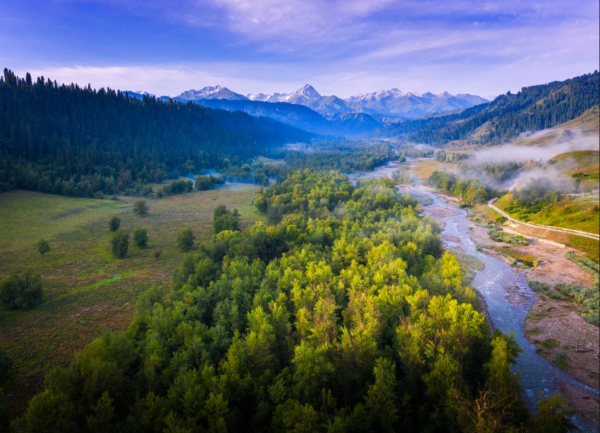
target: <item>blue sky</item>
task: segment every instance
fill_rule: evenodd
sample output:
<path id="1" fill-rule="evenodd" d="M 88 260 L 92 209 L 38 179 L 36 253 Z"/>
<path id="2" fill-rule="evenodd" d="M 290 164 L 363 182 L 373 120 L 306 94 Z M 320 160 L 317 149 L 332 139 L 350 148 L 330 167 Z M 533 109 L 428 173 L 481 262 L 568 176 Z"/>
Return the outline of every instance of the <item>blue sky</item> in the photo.
<path id="1" fill-rule="evenodd" d="M 219 84 L 241 93 L 290 92 L 309 82 L 323 94 L 335 94 L 342 97 L 394 87 L 404 91 L 472 93 L 484 96 L 518 90 L 523 86 L 568 78 L 599 69 L 599 4 L 597 0 L 559 1 L 399 0 L 170 0 L 1 0 L 0 5 L 0 65 L 23 74 L 27 71 L 63 82 L 75 82 L 123 89 L 144 90 L 157 94 L 175 95 L 187 89 Z"/>

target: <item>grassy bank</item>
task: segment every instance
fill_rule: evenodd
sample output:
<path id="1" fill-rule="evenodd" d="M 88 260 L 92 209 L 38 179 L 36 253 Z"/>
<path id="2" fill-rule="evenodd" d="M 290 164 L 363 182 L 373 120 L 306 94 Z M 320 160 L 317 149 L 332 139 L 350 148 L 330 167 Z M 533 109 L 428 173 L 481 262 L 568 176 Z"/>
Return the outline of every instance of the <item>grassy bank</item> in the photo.
<path id="1" fill-rule="evenodd" d="M 176 248 L 176 232 L 183 227 L 192 227 L 199 242 L 211 236 L 214 207 L 222 204 L 240 210 L 243 225 L 248 225 L 261 218 L 252 205 L 258 187 L 244 184 L 229 184 L 219 189 L 149 200 L 150 214 L 142 219 L 132 213 L 134 198 L 122 197 L 118 201 L 74 198 L 21 191 L 0 194 L 0 278 L 4 278 L 12 272 L 26 268 L 33 268 L 41 274 L 45 293 L 44 303 L 28 311 L 0 311 L 0 343 L 14 363 L 15 375 L 7 390 L 14 411 L 22 408 L 27 399 L 38 390 L 44 373 L 54 366 L 69 364 L 74 354 L 100 333 L 113 329 L 123 329 L 129 324 L 137 296 L 151 286 L 165 286 L 170 283 L 172 270 L 176 268 L 184 255 Z M 148 229 L 149 243 L 146 249 L 131 247 L 124 260 L 116 260 L 110 255 L 108 221 L 111 216 L 119 216 L 122 228 L 130 232 L 138 225 Z M 49 241 L 52 250 L 42 257 L 35 250 L 35 243 L 42 237 Z M 159 250 L 161 254 L 156 260 L 153 253 Z"/>
<path id="2" fill-rule="evenodd" d="M 599 233 L 600 213 L 598 209 L 598 200 L 593 198 L 587 199 L 580 198 L 576 200 L 565 198 L 557 202 L 546 206 L 534 213 L 530 209 L 520 206 L 514 199 L 512 194 L 508 194 L 493 203 L 499 208 L 506 212 L 516 219 L 530 223 L 560 227 L 595 233 Z"/>

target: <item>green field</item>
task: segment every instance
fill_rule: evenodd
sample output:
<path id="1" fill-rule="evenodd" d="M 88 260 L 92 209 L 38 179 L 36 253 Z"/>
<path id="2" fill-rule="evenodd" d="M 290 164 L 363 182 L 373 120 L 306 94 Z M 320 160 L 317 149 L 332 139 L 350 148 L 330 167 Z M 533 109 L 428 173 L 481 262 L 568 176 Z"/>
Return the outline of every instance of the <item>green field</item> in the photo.
<path id="1" fill-rule="evenodd" d="M 174 270 L 184 255 L 175 247 L 176 231 L 182 227 L 192 227 L 199 241 L 207 239 L 212 233 L 213 208 L 221 204 L 240 210 L 243 227 L 261 219 L 252 203 L 259 187 L 245 184 L 229 184 L 221 188 L 149 201 L 150 214 L 143 218 L 133 215 L 132 208 L 136 198 L 122 197 L 117 201 L 74 198 L 21 191 L 0 194 L 0 279 L 13 272 L 29 267 L 36 269 L 42 276 L 45 298 L 43 303 L 28 311 L 0 311 L 0 343 L 14 363 L 16 375 L 5 391 L 11 394 L 11 409 L 19 411 L 33 394 L 39 390 L 44 373 L 54 366 L 70 364 L 75 352 L 80 350 L 96 336 L 106 331 L 126 328 L 130 321 L 137 296 L 151 286 L 168 286 Z M 110 255 L 108 221 L 113 214 L 121 218 L 121 228 L 130 232 L 139 225 L 148 229 L 149 246 L 142 250 L 131 246 L 127 257 L 120 261 Z M 36 252 L 35 243 L 42 237 L 49 241 L 52 250 L 42 257 Z M 155 250 L 162 251 L 158 260 L 152 256 Z"/>
<path id="2" fill-rule="evenodd" d="M 599 233 L 600 215 L 598 208 L 598 200 L 594 198 L 572 200 L 567 198 L 547 206 L 536 213 L 529 213 L 528 209 L 520 208 L 513 198 L 512 194 L 507 194 L 494 203 L 499 208 L 506 211 L 514 218 L 519 220 L 536 224 L 553 226 L 585 231 L 592 233 Z"/>

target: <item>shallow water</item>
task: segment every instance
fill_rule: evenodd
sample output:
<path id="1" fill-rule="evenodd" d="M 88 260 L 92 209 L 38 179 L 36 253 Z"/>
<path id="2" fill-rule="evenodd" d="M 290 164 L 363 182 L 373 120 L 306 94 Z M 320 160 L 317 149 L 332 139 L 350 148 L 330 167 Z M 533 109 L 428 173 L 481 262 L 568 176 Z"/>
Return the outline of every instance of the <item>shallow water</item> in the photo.
<path id="1" fill-rule="evenodd" d="M 567 373 L 554 366 L 536 352 L 536 348 L 525 337 L 523 328 L 524 320 L 528 311 L 535 301 L 536 296 L 529 286 L 525 278 L 525 271 L 512 267 L 499 259 L 477 250 L 467 224 L 467 212 L 445 201 L 438 195 L 430 192 L 418 186 L 414 186 L 404 191 L 406 192 L 429 196 L 433 203 L 429 206 L 423 206 L 425 214 L 430 206 L 434 206 L 453 210 L 441 219 L 446 223 L 443 230 L 445 249 L 452 251 L 461 251 L 478 259 L 485 265 L 484 269 L 477 272 L 471 284 L 482 296 L 486 304 L 489 317 L 494 327 L 505 333 L 514 333 L 515 340 L 523 350 L 517 359 L 513 370 L 519 373 L 526 404 L 533 410 L 540 395 L 547 395 L 559 390 L 560 383 L 566 383 L 598 397 L 598 390 L 580 383 Z M 371 178 L 390 177 L 397 164 L 392 168 L 389 164 L 362 176 Z M 595 427 L 588 425 L 579 417 L 575 417 L 574 422 L 584 431 L 599 431 Z"/>

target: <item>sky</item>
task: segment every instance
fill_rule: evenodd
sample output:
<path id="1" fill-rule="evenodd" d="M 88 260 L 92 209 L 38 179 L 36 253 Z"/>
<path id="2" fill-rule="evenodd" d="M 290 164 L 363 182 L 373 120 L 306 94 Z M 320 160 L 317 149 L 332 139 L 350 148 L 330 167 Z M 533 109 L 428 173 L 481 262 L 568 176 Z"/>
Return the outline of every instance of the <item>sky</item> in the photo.
<path id="1" fill-rule="evenodd" d="M 176 96 L 184 90 L 219 84 L 239 93 L 292 92 L 308 82 L 322 94 L 342 97 L 397 87 L 401 91 L 467 93 L 488 96 L 517 91 L 524 86 L 565 79 L 599 69 L 599 0 L 491 0 L 135 0 L 1 0 L 0 5 L 0 65 L 23 75 L 27 72 L 62 82 L 149 92 L 154 94 Z"/>

